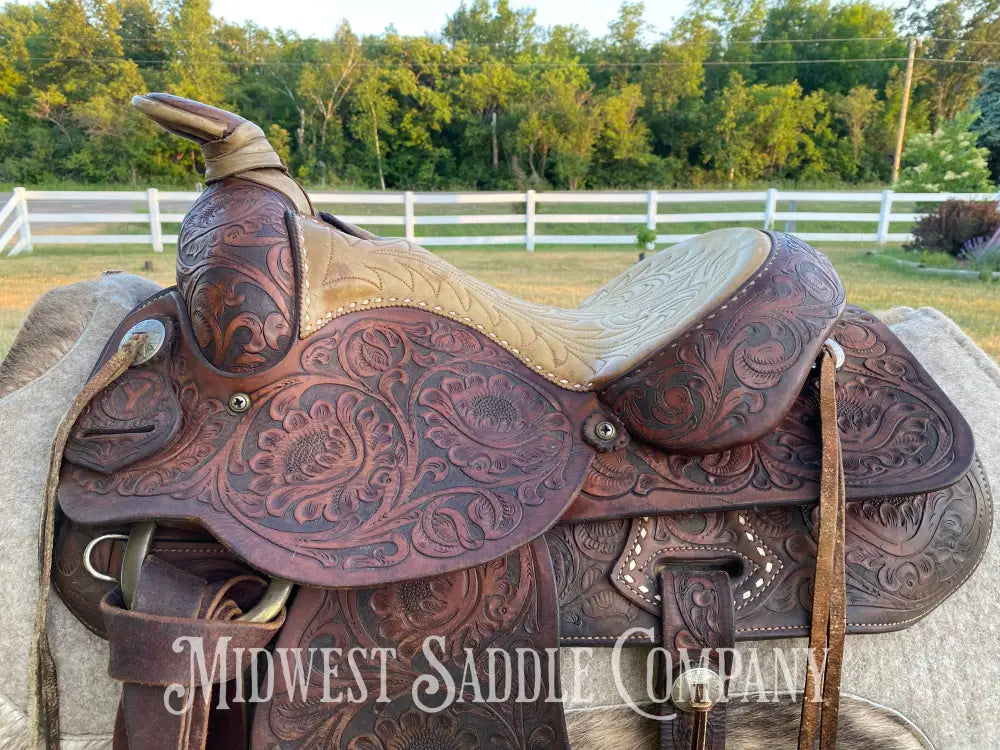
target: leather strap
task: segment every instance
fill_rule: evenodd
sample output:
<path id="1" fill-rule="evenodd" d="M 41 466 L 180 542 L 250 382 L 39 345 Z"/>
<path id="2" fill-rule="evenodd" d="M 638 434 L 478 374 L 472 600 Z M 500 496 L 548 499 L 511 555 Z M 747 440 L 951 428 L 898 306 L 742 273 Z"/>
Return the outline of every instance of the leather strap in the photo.
<path id="1" fill-rule="evenodd" d="M 124 683 L 114 739 L 114 750 L 188 750 L 245 748 L 247 732 L 244 703 L 231 703 L 236 691 L 235 676 L 248 668 L 254 650 L 266 647 L 284 623 L 284 613 L 274 621 L 262 624 L 236 621 L 266 584 L 254 576 L 237 576 L 215 586 L 152 555 L 144 561 L 131 610 L 125 608 L 118 589 L 105 597 L 101 604 L 111 652 L 109 674 Z M 201 681 L 199 673 L 192 674 L 192 642 L 178 639 L 199 639 L 213 686 L 208 690 L 190 680 Z M 166 709 L 165 692 L 170 685 L 183 685 L 186 691 L 170 700 L 176 714 Z M 229 709 L 217 709 L 219 690 L 225 691 Z M 212 670 L 218 654 L 220 666 Z M 228 683 L 219 685 L 223 673 Z"/>
<path id="2" fill-rule="evenodd" d="M 836 369 L 833 355 L 826 350 L 821 363 L 820 386 L 820 402 L 822 445 L 822 467 L 819 512 L 819 533 L 809 647 L 813 658 L 808 663 L 803 698 L 798 750 L 813 750 L 819 733 L 820 750 L 835 749 L 840 690 L 841 673 L 846 626 L 845 530 L 846 520 L 846 496 L 843 464 L 837 417 L 836 388 Z M 820 664 L 825 655 L 825 667 L 818 677 L 812 663 Z M 822 700 L 815 700 L 818 691 Z"/>
<path id="3" fill-rule="evenodd" d="M 38 544 L 39 562 L 38 594 L 36 602 L 35 623 L 29 661 L 28 736 L 33 748 L 57 747 L 60 743 L 59 702 L 57 673 L 48 638 L 48 601 L 53 567 L 56 518 L 56 494 L 64 451 L 74 424 L 91 400 L 106 387 L 129 369 L 147 339 L 146 334 L 136 334 L 123 343 L 120 350 L 108 359 L 91 378 L 70 406 L 60 423 L 53 440 L 40 523 Z"/>
<path id="4" fill-rule="evenodd" d="M 707 649 L 708 660 L 705 666 L 722 676 L 723 691 L 727 690 L 732 651 L 720 653 L 720 649 L 733 649 L 735 640 L 733 593 L 729 574 L 723 570 L 693 571 L 677 568 L 662 571 L 659 576 L 662 602 L 663 645 L 670 655 L 674 679 L 682 673 L 681 651 L 685 650 L 692 666 L 697 666 L 702 649 Z M 668 702 L 668 709 L 678 715 L 674 720 L 661 722 L 660 745 L 662 750 L 725 750 L 726 703 L 715 702 L 707 712 L 684 711 Z M 672 683 L 671 679 L 664 687 L 669 692 Z"/>

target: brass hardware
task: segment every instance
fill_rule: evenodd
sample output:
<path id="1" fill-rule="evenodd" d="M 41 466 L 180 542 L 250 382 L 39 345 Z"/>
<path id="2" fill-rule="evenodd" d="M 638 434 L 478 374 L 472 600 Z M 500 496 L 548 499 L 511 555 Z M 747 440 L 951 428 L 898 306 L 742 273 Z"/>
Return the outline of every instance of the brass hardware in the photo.
<path id="1" fill-rule="evenodd" d="M 251 407 L 251 400 L 249 395 L 237 392 L 230 397 L 228 404 L 229 408 L 232 412 L 239 414 L 244 413 Z"/>
<path id="2" fill-rule="evenodd" d="M 290 580 L 274 577 L 270 579 L 268 587 L 257 604 L 237 619 L 239 621 L 254 623 L 268 623 L 277 617 L 288 600 L 294 584 Z"/>
<path id="3" fill-rule="evenodd" d="M 131 609 L 142 564 L 150 552 L 156 528 L 155 522 L 148 521 L 135 524 L 128 539 L 123 557 L 121 576 L 121 589 L 126 606 Z M 269 622 L 279 615 L 290 595 L 294 584 L 290 580 L 274 577 L 269 582 L 268 587 L 256 605 L 235 620 L 243 622 L 262 623 Z"/>
<path id="4" fill-rule="evenodd" d="M 92 553 L 94 549 L 99 543 L 109 540 L 126 540 L 130 539 L 127 535 L 115 533 L 109 533 L 98 536 L 92 539 L 86 546 L 83 553 L 83 565 L 86 571 L 94 578 L 98 580 L 107 582 L 118 583 L 118 580 L 112 576 L 99 572 L 93 565 L 91 558 Z"/>
<path id="5" fill-rule="evenodd" d="M 136 335 L 145 333 L 146 339 L 135 356 L 132 366 L 140 365 L 148 361 L 158 354 L 164 345 L 167 337 L 166 328 L 162 322 L 154 318 L 148 318 L 137 323 L 130 328 L 123 337 L 119 345 L 119 351 Z"/>

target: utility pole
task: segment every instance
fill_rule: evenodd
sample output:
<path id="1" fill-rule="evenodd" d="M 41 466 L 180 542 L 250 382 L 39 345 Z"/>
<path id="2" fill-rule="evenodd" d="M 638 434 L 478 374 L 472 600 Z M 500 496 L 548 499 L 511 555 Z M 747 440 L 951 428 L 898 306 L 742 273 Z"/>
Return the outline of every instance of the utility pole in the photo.
<path id="1" fill-rule="evenodd" d="M 910 96 L 915 54 L 918 40 L 914 38 L 910 40 L 907 66 L 905 76 L 903 96 L 901 105 L 899 125 L 892 174 L 892 184 L 895 185 L 898 181 L 904 138 L 905 127 Z"/>
<path id="2" fill-rule="evenodd" d="M 492 165 L 494 170 L 497 170 L 499 165 L 498 139 L 497 134 L 497 112 L 494 108 L 491 113 L 492 154 Z"/>

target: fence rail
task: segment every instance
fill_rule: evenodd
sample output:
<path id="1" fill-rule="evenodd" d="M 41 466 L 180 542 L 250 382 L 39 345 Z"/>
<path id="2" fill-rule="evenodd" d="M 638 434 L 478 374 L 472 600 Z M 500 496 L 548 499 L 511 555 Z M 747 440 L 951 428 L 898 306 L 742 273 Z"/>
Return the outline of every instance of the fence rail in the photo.
<path id="1" fill-rule="evenodd" d="M 672 225 L 708 224 L 709 228 L 748 223 L 767 229 L 780 228 L 813 242 L 852 242 L 884 244 L 909 240 L 910 232 L 891 231 L 893 224 L 910 226 L 920 215 L 917 205 L 952 199 L 997 200 L 995 194 L 779 190 L 774 188 L 756 191 L 527 192 L 420 193 L 416 192 L 335 192 L 311 193 L 315 206 L 338 206 L 338 216 L 353 223 L 392 230 L 386 234 L 415 240 L 426 246 L 514 245 L 533 250 L 539 245 L 635 245 L 640 227 L 657 232 L 655 242 L 646 245 L 677 243 L 706 230 L 672 233 L 658 233 Z M 38 191 L 17 187 L 0 212 L 0 254 L 16 255 L 42 245 L 144 244 L 156 251 L 177 243 L 177 234 L 165 233 L 164 226 L 179 226 L 186 209 L 198 198 L 198 192 L 124 191 Z M 508 226 L 517 233 L 418 235 L 417 227 L 480 226 Z M 510 206 L 508 213 L 421 213 L 419 206 L 482 206 Z M 878 211 L 797 210 L 800 204 L 848 204 L 877 204 Z M 538 232 L 539 227 L 566 225 L 603 225 L 605 232 L 592 234 Z M 803 231 L 800 224 L 868 224 L 867 231 Z M 559 206 L 583 205 L 616 212 L 582 213 L 557 210 Z M 351 214 L 351 208 L 362 206 L 388 207 L 376 214 Z M 117 224 L 130 225 L 137 232 L 111 233 L 108 229 Z M 53 226 L 69 226 L 72 233 L 51 232 Z M 639 210 L 628 212 L 614 211 L 617 206 L 636 206 Z M 895 212 L 893 206 L 912 205 L 912 210 Z M 706 203 L 716 210 L 690 211 Z M 106 211 L 98 210 L 106 203 L 114 204 Z M 33 232 L 33 228 L 46 227 L 45 232 Z M 719 210 L 724 206 L 735 206 L 735 210 Z"/>

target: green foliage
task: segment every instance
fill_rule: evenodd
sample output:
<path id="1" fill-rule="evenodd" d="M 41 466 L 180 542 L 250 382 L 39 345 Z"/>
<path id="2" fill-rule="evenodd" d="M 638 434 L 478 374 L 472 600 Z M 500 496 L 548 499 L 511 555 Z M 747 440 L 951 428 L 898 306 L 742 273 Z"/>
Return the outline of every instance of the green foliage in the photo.
<path id="1" fill-rule="evenodd" d="M 976 100 L 976 107 L 982 112 L 980 117 L 971 127 L 978 135 L 978 143 L 989 151 L 989 164 L 994 177 L 1000 176 L 1000 68 L 995 67 L 985 70 L 981 80 L 981 88 Z"/>
<path id="2" fill-rule="evenodd" d="M 905 247 L 916 250 L 942 251 L 954 256 L 961 255 L 967 243 L 974 239 L 993 235 L 1000 227 L 1000 213 L 996 202 L 947 200 L 941 203 L 932 211 L 920 219 L 913 228 L 914 239 Z"/>
<path id="3" fill-rule="evenodd" d="M 938 125 L 946 138 L 977 92 L 979 64 L 989 59 L 1000 28 L 999 0 L 944 0 L 930 8 L 915 2 L 897 17 L 872 0 L 705 0 L 692 6 L 659 37 L 646 24 L 642 0 L 625 0 L 604 36 L 594 39 L 577 26 L 538 27 L 531 8 L 514 9 L 511 0 L 461 0 L 439 35 L 405 38 L 392 31 L 360 38 L 345 21 L 325 38 L 303 38 L 294 33 L 225 23 L 211 15 L 209 0 L 29 0 L 0 7 L 0 182 L 31 184 L 69 182 L 188 185 L 199 179 L 199 149 L 160 132 L 132 111 L 128 101 L 136 92 L 165 91 L 234 109 L 265 126 L 294 175 L 310 183 L 364 185 L 389 189 L 660 188 L 773 183 L 811 185 L 885 182 L 889 176 L 902 97 L 902 69 L 893 61 L 906 53 L 906 33 L 928 36 L 921 57 L 960 60 L 963 64 L 918 64 L 907 127 L 914 169 L 928 160 L 918 157 Z M 984 114 L 976 126 L 982 145 L 1000 157 L 1000 74 L 989 70 L 978 103 Z M 970 163 L 934 177 L 943 189 L 976 189 L 984 183 L 966 132 L 956 132 L 951 156 Z"/>
<path id="4" fill-rule="evenodd" d="M 637 233 L 637 247 L 640 249 L 647 249 L 647 246 L 650 246 L 656 242 L 657 234 L 655 230 L 647 227 L 641 227 Z"/>
<path id="5" fill-rule="evenodd" d="M 987 163 L 987 149 L 975 145 L 976 137 L 969 129 L 979 114 L 975 112 L 965 112 L 958 115 L 931 134 L 922 133 L 911 136 L 906 143 L 899 189 L 911 192 L 985 192 L 994 190 Z"/>
<path id="6" fill-rule="evenodd" d="M 1000 245 L 996 244 L 991 244 L 975 255 L 970 261 L 970 267 L 978 271 L 985 273 L 991 273 L 1000 271 Z"/>

